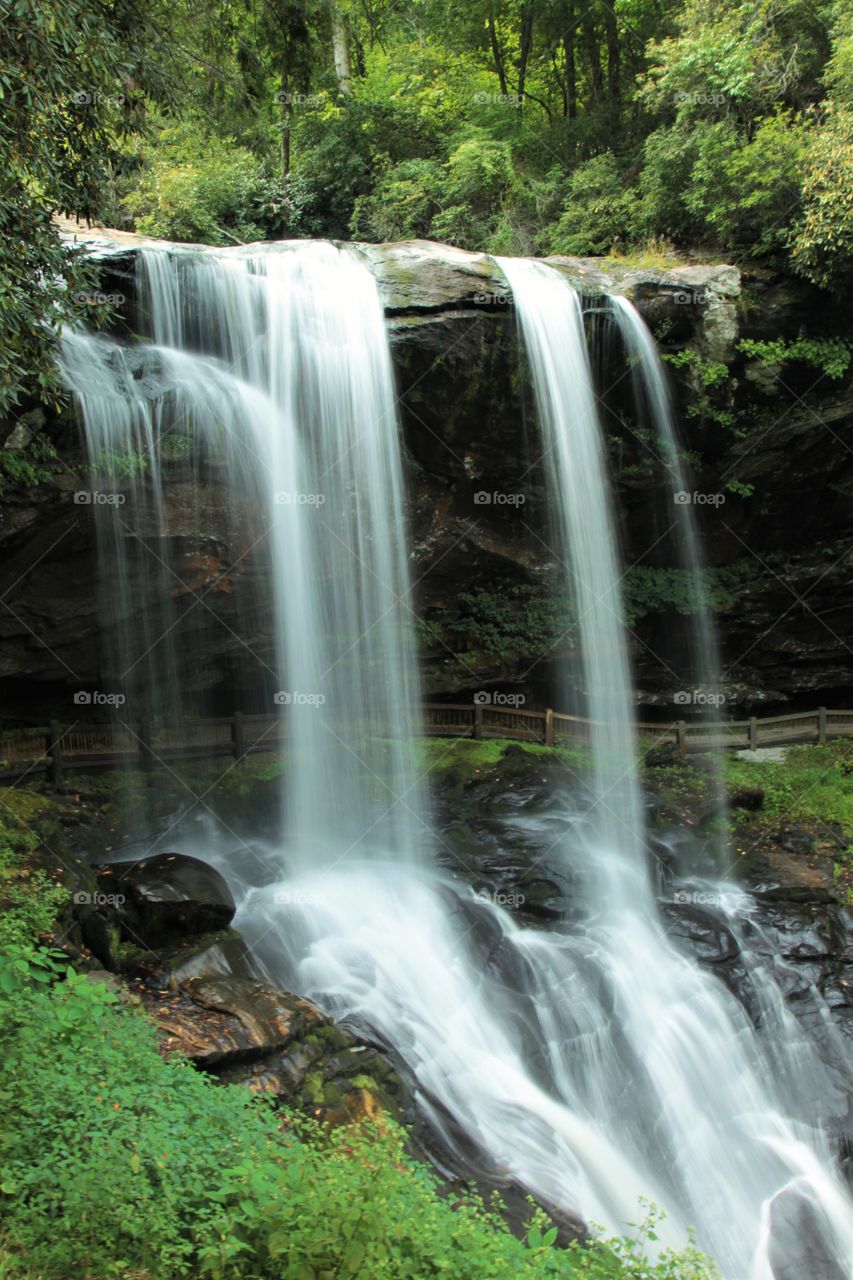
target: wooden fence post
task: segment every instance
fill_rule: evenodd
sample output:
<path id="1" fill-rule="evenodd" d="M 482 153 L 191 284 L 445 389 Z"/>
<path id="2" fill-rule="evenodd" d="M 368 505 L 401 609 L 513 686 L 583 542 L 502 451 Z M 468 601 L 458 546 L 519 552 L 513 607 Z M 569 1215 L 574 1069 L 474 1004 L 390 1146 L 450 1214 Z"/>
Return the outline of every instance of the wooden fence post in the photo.
<path id="1" fill-rule="evenodd" d="M 686 722 L 682 720 L 677 722 L 676 727 L 676 738 L 677 750 L 681 753 L 686 752 Z"/>
<path id="2" fill-rule="evenodd" d="M 61 740 L 62 732 L 57 721 L 51 721 L 46 744 L 47 752 L 51 760 L 51 779 L 53 787 L 58 787 L 62 784 L 63 776 L 63 766 L 61 746 Z"/>
<path id="3" fill-rule="evenodd" d="M 240 760 L 246 752 L 245 741 L 245 727 L 243 718 L 243 714 L 239 711 L 235 711 L 233 715 L 232 726 L 232 750 L 234 758 Z"/>
<path id="4" fill-rule="evenodd" d="M 818 708 L 818 744 L 825 744 L 827 740 L 827 708 L 822 706 Z"/>
<path id="5" fill-rule="evenodd" d="M 478 704 L 474 706 L 474 719 L 473 736 L 475 740 L 482 740 L 484 729 L 483 718 L 483 710 L 481 705 Z"/>
<path id="6" fill-rule="evenodd" d="M 754 752 L 758 746 L 758 722 L 756 717 L 752 716 L 749 720 L 749 749 Z"/>
<path id="7" fill-rule="evenodd" d="M 554 712 L 551 708 L 545 710 L 545 745 L 550 747 L 555 745 L 554 720 Z"/>

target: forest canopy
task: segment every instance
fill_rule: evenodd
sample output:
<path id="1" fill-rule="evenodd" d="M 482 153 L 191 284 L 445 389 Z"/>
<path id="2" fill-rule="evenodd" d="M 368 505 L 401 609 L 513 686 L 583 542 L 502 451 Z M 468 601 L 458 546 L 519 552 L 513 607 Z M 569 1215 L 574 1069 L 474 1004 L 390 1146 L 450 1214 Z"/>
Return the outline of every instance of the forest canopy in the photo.
<path id="1" fill-rule="evenodd" d="M 853 281 L 853 33 L 845 0 L 655 0 L 236 0 L 152 0 L 3 0 L 0 30 L 0 144 L 4 152 L 0 305 L 10 339 L 0 369 L 0 403 L 19 403 L 23 388 L 53 386 L 43 329 L 74 312 L 81 290 L 57 288 L 59 245 L 49 217 L 56 209 L 170 239 L 226 245 L 261 239 L 310 236 L 379 240 L 426 237 L 473 249 L 506 254 L 637 254 L 767 262 L 837 292 Z"/>

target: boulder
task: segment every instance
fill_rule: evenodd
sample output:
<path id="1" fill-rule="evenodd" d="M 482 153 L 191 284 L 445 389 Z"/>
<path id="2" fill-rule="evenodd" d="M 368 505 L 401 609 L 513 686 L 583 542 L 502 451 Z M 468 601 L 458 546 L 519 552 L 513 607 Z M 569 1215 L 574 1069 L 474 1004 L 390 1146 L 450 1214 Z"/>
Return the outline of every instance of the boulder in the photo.
<path id="1" fill-rule="evenodd" d="M 236 907 L 224 877 L 209 864 L 187 855 L 166 852 L 135 862 L 98 867 L 98 886 L 104 911 L 117 919 L 123 940 L 138 947 L 153 949 L 163 945 L 227 928 L 234 916 Z"/>

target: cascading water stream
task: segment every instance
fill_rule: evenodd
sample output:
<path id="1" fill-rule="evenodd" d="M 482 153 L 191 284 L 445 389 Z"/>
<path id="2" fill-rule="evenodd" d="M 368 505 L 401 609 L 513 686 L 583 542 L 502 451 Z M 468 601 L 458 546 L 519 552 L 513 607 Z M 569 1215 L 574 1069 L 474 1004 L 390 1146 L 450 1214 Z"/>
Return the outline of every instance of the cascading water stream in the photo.
<path id="1" fill-rule="evenodd" d="M 591 870 L 595 908 L 603 903 L 608 914 L 642 903 L 649 910 L 653 893 L 643 854 L 645 835 L 636 763 L 637 750 L 621 593 L 620 556 L 615 534 L 607 468 L 587 352 L 580 299 L 551 267 L 528 260 L 497 258 L 512 290 L 532 373 L 551 501 L 561 542 L 560 558 L 566 569 L 566 589 L 573 598 L 578 621 L 580 653 L 593 763 L 593 831 L 598 852 Z"/>
<path id="2" fill-rule="evenodd" d="M 558 810 L 560 856 L 579 888 L 576 918 L 560 932 L 527 929 L 438 870 L 429 851 L 421 781 L 413 765 L 419 683 L 405 626 L 409 588 L 395 401 L 381 305 L 373 279 L 351 254 L 322 244 L 198 254 L 147 252 L 141 267 L 155 345 L 140 354 L 167 394 L 140 394 L 130 353 L 111 341 L 69 334 L 64 355 L 65 376 L 81 403 L 90 442 L 128 455 L 163 434 L 183 433 L 199 468 L 215 462 L 272 573 L 276 623 L 273 686 L 289 695 L 282 839 L 253 849 L 261 874 L 234 865 L 227 850 L 186 841 L 185 850 L 216 861 L 239 897 L 238 924 L 257 964 L 284 986 L 365 1027 L 396 1051 L 411 1076 L 420 1106 L 452 1150 L 546 1199 L 620 1231 L 646 1196 L 668 1210 L 667 1241 L 679 1245 L 690 1222 L 729 1280 L 794 1280 L 794 1272 L 771 1268 L 781 1189 L 795 1183 L 802 1203 L 813 1201 L 838 1260 L 853 1242 L 825 1141 L 810 1120 L 799 1063 L 796 1086 L 768 1084 L 775 1059 L 734 998 L 669 944 L 656 912 L 636 767 L 629 676 L 619 597 L 619 560 L 578 300 L 557 272 L 532 262 L 503 262 L 516 297 L 535 384 L 563 550 L 578 614 L 589 715 L 596 721 L 589 803 L 583 817 Z M 164 531 L 173 517 L 157 472 L 128 505 L 146 497 Z M 126 573 L 122 550 L 104 541 L 103 575 Z M 176 571 L 164 550 L 150 561 L 155 583 Z"/>
<path id="3" fill-rule="evenodd" d="M 851 1226 L 844 1216 L 844 1196 L 805 1145 L 805 1131 L 786 1117 L 809 1115 L 802 1073 L 794 1090 L 766 1088 L 767 1059 L 758 1039 L 749 1033 L 741 1010 L 696 968 L 685 963 L 668 943 L 649 892 L 645 833 L 637 779 L 636 752 L 614 518 L 583 333 L 580 299 L 559 272 L 544 263 L 498 258 L 512 291 L 531 369 L 552 500 L 560 517 L 568 587 L 575 599 L 589 716 L 594 720 L 592 747 L 596 763 L 592 862 L 597 869 L 589 876 L 591 923 L 601 941 L 601 963 L 612 983 L 616 1017 L 653 1091 L 663 1122 L 658 1155 L 673 1159 L 680 1176 L 675 1183 L 676 1201 L 727 1273 L 742 1272 L 773 1198 L 785 1185 L 809 1186 L 851 1257 Z M 678 468 L 677 443 L 660 370 L 650 368 L 656 358 L 649 334 L 625 299 L 617 304 L 634 352 L 639 352 L 671 466 Z M 700 1201 L 713 1205 L 716 1224 L 704 1223 Z M 753 1263 L 757 1274 L 771 1266 L 760 1247 Z M 706 635 L 706 661 L 713 662 L 713 637 Z M 699 560 L 690 521 L 692 569 Z M 708 610 L 699 608 L 700 626 Z M 822 1159 L 828 1155 L 818 1136 Z"/>
<path id="4" fill-rule="evenodd" d="M 705 497 L 689 488 L 664 369 L 652 335 L 636 308 L 623 295 L 612 295 L 609 303 L 633 370 L 640 421 L 649 420 L 672 488 L 674 522 L 677 528 L 677 545 L 687 589 L 690 617 L 687 673 L 695 685 L 674 692 L 677 697 L 689 700 L 709 727 L 708 740 L 713 743 L 719 732 L 719 708 L 724 697 L 719 687 L 721 670 L 718 638 L 713 620 L 693 505 L 694 498 Z M 716 852 L 717 871 L 724 871 L 727 858 L 725 843 L 726 795 L 721 747 L 708 753 L 710 790 L 715 800 L 717 845 Z"/>

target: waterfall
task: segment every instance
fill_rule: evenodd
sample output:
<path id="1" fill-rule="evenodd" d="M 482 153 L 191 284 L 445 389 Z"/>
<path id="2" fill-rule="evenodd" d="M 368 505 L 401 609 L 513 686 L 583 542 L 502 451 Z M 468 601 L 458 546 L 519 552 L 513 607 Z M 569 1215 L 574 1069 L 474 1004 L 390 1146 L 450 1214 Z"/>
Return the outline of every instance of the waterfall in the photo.
<path id="1" fill-rule="evenodd" d="M 250 584 L 271 580 L 275 635 L 267 649 L 252 629 L 245 656 L 286 726 L 281 837 L 235 862 L 232 833 L 168 843 L 218 863 L 239 901 L 237 924 L 262 971 L 393 1048 L 409 1074 L 420 1110 L 466 1166 L 519 1182 L 533 1194 L 621 1233 L 646 1196 L 668 1212 L 663 1242 L 679 1246 L 692 1223 L 727 1280 L 795 1280 L 778 1258 L 786 1212 L 817 1222 L 840 1260 L 853 1243 L 846 1199 L 807 1097 L 811 1049 L 799 1042 L 797 1071 L 780 1072 L 786 1024 L 777 1001 L 767 1034 L 756 1032 L 737 1000 L 671 944 L 657 911 L 639 782 L 612 500 L 577 297 L 559 273 L 542 264 L 505 260 L 534 382 L 560 555 L 579 619 L 583 683 L 594 728 L 590 788 L 581 818 L 555 803 L 556 851 L 579 893 L 571 921 L 549 931 L 524 927 L 439 869 L 414 753 L 419 692 L 409 628 L 410 590 L 396 402 L 380 300 L 369 270 L 348 250 L 310 243 L 201 253 L 152 250 L 142 255 L 140 294 L 152 341 L 141 349 L 77 333 L 64 338 L 62 371 L 79 401 L 93 462 L 105 449 L 127 460 L 119 525 L 112 510 L 98 511 L 100 570 L 111 611 L 112 666 L 128 680 L 156 653 L 145 689 L 128 686 L 128 697 L 148 698 L 162 719 L 189 705 L 180 666 L 184 622 L 196 605 L 170 534 L 190 560 L 211 549 L 192 545 L 202 480 L 214 476 L 241 556 L 225 573 L 246 624 L 263 615 Z M 176 500 L 159 462 L 163 439 L 183 441 L 187 511 Z M 134 637 L 129 605 L 140 585 L 163 606 Z M 152 458 L 144 474 L 129 462 L 141 450 Z"/>
<path id="2" fill-rule="evenodd" d="M 146 350 L 148 375 L 157 377 L 166 395 L 147 397 L 139 391 L 138 360 L 114 342 L 75 333 L 65 337 L 63 375 L 81 405 L 91 462 L 98 475 L 102 456 L 142 460 L 124 468 L 120 505 L 102 504 L 96 514 L 113 662 L 125 707 L 158 721 L 177 720 L 190 709 L 176 676 L 175 640 L 188 640 L 183 616 L 174 599 L 183 593 L 184 573 L 165 536 L 183 523 L 189 565 L 209 559 L 209 547 L 192 539 L 202 520 L 196 505 L 180 517 L 170 506 L 160 455 L 164 442 L 180 442 L 192 461 L 191 505 L 205 466 L 214 466 L 230 491 L 222 518 L 242 551 L 229 576 L 258 559 L 268 566 L 276 619 L 273 654 L 242 641 L 247 660 L 267 689 L 268 707 L 284 716 L 289 755 L 283 778 L 286 856 L 308 868 L 336 861 L 364 844 L 372 855 L 413 858 L 424 828 L 424 798 L 410 752 L 421 701 L 414 658 L 393 377 L 374 278 L 349 253 L 318 242 L 262 256 L 141 252 L 139 291 L 155 342 Z M 132 548 L 152 591 L 142 636 L 138 635 L 128 594 L 134 583 Z M 192 668 L 191 644 L 182 671 Z"/>
<path id="3" fill-rule="evenodd" d="M 655 447 L 661 448 L 663 465 L 671 488 L 664 486 L 664 499 L 671 492 L 677 545 L 682 571 L 685 575 L 690 612 L 688 662 L 681 667 L 684 674 L 683 688 L 672 694 L 694 708 L 709 725 L 709 738 L 712 743 L 719 733 L 719 709 L 724 699 L 720 686 L 720 659 L 718 638 L 712 616 L 693 504 L 695 491 L 689 486 L 663 366 L 652 335 L 637 310 L 625 296 L 615 295 L 608 300 L 632 368 L 640 420 L 649 421 L 654 431 Z M 721 748 L 708 752 L 710 789 L 718 816 L 716 822 L 716 870 L 724 871 L 727 861 L 725 823 L 727 815 L 726 792 Z"/>
<path id="4" fill-rule="evenodd" d="M 591 867 L 598 898 L 613 912 L 641 898 L 649 907 L 652 893 L 643 853 L 645 840 L 636 761 L 637 750 L 621 592 L 620 556 L 616 538 L 606 461 L 586 345 L 580 299 L 547 264 L 519 259 L 497 258 L 513 294 L 528 355 L 536 398 L 549 493 L 562 543 L 558 554 L 566 569 L 566 589 L 575 602 L 587 715 L 592 721 L 594 859 Z"/>
<path id="5" fill-rule="evenodd" d="M 624 1037 L 620 1066 L 627 1078 L 648 1083 L 658 1125 L 655 1176 L 664 1182 L 670 1160 L 670 1183 L 683 1215 L 700 1226 L 700 1235 L 727 1275 L 742 1276 L 752 1248 L 756 1275 L 768 1270 L 772 1234 L 761 1233 L 768 1209 L 783 1187 L 802 1187 L 832 1221 L 840 1246 L 851 1247 L 843 1193 L 804 1142 L 810 1072 L 797 1071 L 795 1088 L 774 1087 L 770 1058 L 786 1055 L 778 1034 L 762 1044 L 731 997 L 672 949 L 647 886 L 649 853 L 641 808 L 615 526 L 600 427 L 587 359 L 579 297 L 560 273 L 545 263 L 497 258 L 512 291 L 535 392 L 550 499 L 558 514 L 563 538 L 557 552 L 566 569 L 566 587 L 576 601 L 588 716 L 603 723 L 593 731 L 595 801 L 589 849 L 581 860 L 589 883 L 590 929 L 598 944 L 598 965 L 608 979 L 615 1005 L 613 1015 Z M 651 337 L 627 300 L 614 300 L 633 354 L 638 354 L 669 465 L 683 487 L 676 439 L 664 383 Z M 715 647 L 705 600 L 697 588 L 697 612 L 708 683 L 713 684 Z M 685 526 L 689 569 L 700 569 L 695 534 L 689 514 Z M 577 863 L 577 834 L 574 845 L 565 847 L 565 857 Z M 713 1222 L 703 1222 L 703 1206 L 713 1206 Z M 816 1143 L 826 1163 L 829 1155 L 819 1133 Z M 811 1066 L 815 1076 L 821 1071 L 815 1054 Z"/>

